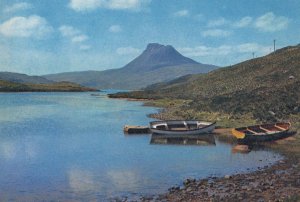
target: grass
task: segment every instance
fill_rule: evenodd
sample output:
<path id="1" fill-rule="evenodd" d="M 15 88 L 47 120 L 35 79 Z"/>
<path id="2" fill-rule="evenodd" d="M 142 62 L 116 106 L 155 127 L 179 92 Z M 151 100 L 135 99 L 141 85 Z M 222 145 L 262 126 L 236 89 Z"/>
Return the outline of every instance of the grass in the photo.
<path id="1" fill-rule="evenodd" d="M 96 91 L 96 89 L 85 87 L 74 83 L 68 82 L 61 82 L 46 84 L 24 84 L 6 81 L 0 80 L 0 92 L 75 92 L 92 91 Z"/>
<path id="2" fill-rule="evenodd" d="M 218 127 L 228 128 L 237 127 L 243 126 L 245 124 L 252 125 L 257 123 L 251 114 L 245 114 L 241 116 L 235 116 L 231 114 L 216 112 L 203 111 L 199 111 L 189 106 L 193 102 L 192 100 L 176 99 L 159 99 L 157 100 L 153 100 L 145 102 L 145 105 L 147 105 L 164 108 L 157 114 L 150 115 L 153 117 L 160 119 L 180 119 L 199 120 L 216 121 Z"/>

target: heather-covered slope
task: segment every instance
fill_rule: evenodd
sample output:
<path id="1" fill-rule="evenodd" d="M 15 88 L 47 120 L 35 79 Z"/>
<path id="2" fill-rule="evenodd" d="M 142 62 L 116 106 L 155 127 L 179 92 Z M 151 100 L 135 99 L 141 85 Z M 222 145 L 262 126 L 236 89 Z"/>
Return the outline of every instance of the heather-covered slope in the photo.
<path id="1" fill-rule="evenodd" d="M 188 76 L 173 81 L 157 84 L 147 87 L 145 91 L 136 92 L 126 95 L 118 95 L 123 97 L 148 98 L 156 99 L 165 98 L 193 100 L 181 107 L 182 111 L 194 110 L 194 112 L 206 111 L 215 112 L 222 112 L 236 116 L 246 114 L 252 114 L 254 118 L 264 120 L 281 118 L 285 118 L 293 114 L 299 114 L 300 106 L 300 45 L 283 48 L 266 56 L 259 58 L 246 61 L 238 64 L 213 71 L 207 74 Z"/>

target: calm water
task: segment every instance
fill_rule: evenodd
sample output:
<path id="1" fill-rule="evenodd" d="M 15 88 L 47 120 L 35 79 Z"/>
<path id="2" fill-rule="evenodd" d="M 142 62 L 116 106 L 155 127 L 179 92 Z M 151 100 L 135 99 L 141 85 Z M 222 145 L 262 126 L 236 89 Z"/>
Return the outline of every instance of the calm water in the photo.
<path id="1" fill-rule="evenodd" d="M 282 157 L 269 151 L 253 151 L 248 154 L 231 154 L 231 146 L 217 141 L 215 146 L 187 146 L 165 145 L 150 145 L 150 136 L 124 136 L 122 129 L 124 124 L 146 125 L 152 120 L 145 115 L 158 111 L 150 107 L 143 107 L 141 102 L 130 102 L 123 100 L 108 99 L 104 96 L 96 97 L 92 96 L 88 93 L 10 93 L 8 94 L 0 94 L 0 200 L 24 201 L 59 200 L 67 201 L 86 200 L 107 200 L 117 196 L 124 196 L 135 197 L 141 194 L 151 194 L 164 192 L 173 185 L 179 185 L 186 177 L 194 177 L 201 178 L 213 175 L 221 176 L 238 172 L 244 172 L 273 163 Z"/>

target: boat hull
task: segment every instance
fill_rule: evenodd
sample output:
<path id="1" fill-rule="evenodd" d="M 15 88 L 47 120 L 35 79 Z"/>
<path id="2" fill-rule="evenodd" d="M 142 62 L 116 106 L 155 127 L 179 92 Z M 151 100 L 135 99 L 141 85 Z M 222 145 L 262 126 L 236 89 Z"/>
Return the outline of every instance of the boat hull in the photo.
<path id="1" fill-rule="evenodd" d="M 214 125 L 207 127 L 207 128 L 195 130 L 185 131 L 168 131 L 155 129 L 151 129 L 151 132 L 156 134 L 160 134 L 171 135 L 174 137 L 178 136 L 179 137 L 183 135 L 195 135 L 199 134 L 198 135 L 210 133 L 215 129 L 215 125 Z"/>
<path id="2" fill-rule="evenodd" d="M 289 130 L 291 126 L 291 122 L 280 122 L 282 123 L 267 124 L 257 125 L 238 128 L 233 128 L 232 133 L 238 140 L 238 142 L 242 143 L 259 142 L 263 142 L 272 141 L 284 138 L 289 136 L 290 134 Z"/>
<path id="3" fill-rule="evenodd" d="M 242 139 L 238 139 L 239 142 L 242 143 L 260 142 L 266 142 L 278 140 L 289 136 L 289 132 L 287 131 L 282 131 L 284 132 L 280 132 L 272 134 L 259 135 L 244 135 L 246 136 Z"/>
<path id="4" fill-rule="evenodd" d="M 198 135 L 212 133 L 212 132 L 215 128 L 216 123 L 211 123 L 206 126 L 201 128 L 197 128 L 192 130 L 163 130 L 155 128 L 154 128 L 152 124 L 150 124 L 150 129 L 153 134 L 167 135 L 171 136 L 175 138 L 175 137 L 179 137 L 191 135 Z"/>

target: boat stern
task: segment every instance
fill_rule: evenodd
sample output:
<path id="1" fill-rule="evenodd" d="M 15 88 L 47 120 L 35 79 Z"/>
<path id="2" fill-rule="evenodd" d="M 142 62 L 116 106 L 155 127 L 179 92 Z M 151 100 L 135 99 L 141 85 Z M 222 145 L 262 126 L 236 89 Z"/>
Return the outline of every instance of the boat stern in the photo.
<path id="1" fill-rule="evenodd" d="M 244 139 L 245 137 L 245 133 L 239 131 L 234 128 L 235 129 L 231 129 L 233 130 L 231 131 L 234 136 L 239 139 Z"/>

